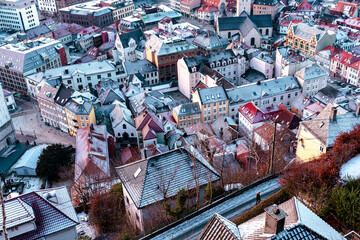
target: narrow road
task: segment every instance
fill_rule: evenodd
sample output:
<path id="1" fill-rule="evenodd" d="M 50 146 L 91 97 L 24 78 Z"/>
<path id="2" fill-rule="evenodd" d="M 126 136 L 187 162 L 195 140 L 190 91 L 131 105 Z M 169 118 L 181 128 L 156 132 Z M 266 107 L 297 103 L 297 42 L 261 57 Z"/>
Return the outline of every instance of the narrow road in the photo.
<path id="1" fill-rule="evenodd" d="M 275 178 L 259 185 L 246 191 L 241 194 L 230 199 L 218 205 L 207 211 L 202 213 L 187 221 L 182 223 L 171 229 L 151 239 L 158 240 L 169 240 L 167 239 L 175 240 L 192 239 L 196 239 L 200 234 L 203 229 L 214 213 L 217 213 L 221 215 L 230 220 L 232 220 L 244 213 L 250 209 L 255 205 L 255 197 L 257 192 L 260 191 L 262 199 L 264 199 L 270 196 L 280 190 L 282 188 L 278 182 L 280 178 Z"/>

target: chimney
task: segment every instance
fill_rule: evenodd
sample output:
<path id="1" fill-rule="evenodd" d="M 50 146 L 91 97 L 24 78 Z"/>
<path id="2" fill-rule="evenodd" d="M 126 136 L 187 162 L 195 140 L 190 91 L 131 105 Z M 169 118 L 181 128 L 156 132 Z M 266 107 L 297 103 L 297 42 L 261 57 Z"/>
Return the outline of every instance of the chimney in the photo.
<path id="1" fill-rule="evenodd" d="M 264 233 L 269 234 L 277 234 L 283 231 L 284 230 L 285 222 L 285 218 L 289 215 L 281 209 L 275 204 L 274 204 L 266 208 L 265 208 L 266 215 L 265 222 L 265 226 Z"/>
<path id="2" fill-rule="evenodd" d="M 330 117 L 331 122 L 337 121 L 336 120 L 337 111 L 336 106 L 332 106 L 331 108 Z"/>

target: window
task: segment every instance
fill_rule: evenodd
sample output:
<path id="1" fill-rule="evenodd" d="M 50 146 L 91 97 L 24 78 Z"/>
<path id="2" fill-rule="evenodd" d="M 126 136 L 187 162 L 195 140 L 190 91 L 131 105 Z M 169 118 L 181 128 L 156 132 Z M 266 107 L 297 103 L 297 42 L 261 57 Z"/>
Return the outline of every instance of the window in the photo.
<path id="1" fill-rule="evenodd" d="M 111 73 L 108 73 L 107 76 L 110 77 L 111 77 Z"/>
<path id="2" fill-rule="evenodd" d="M 320 145 L 320 152 L 324 152 L 324 146 L 322 145 Z"/>
<path id="3" fill-rule="evenodd" d="M 290 92 L 288 95 L 288 98 L 292 97 L 291 96 Z"/>
<path id="4" fill-rule="evenodd" d="M 280 99 L 283 100 L 283 96 L 281 96 Z"/>
<path id="5" fill-rule="evenodd" d="M 82 122 L 81 125 L 84 129 L 85 125 L 84 122 L 83 124 Z"/>
<path id="6" fill-rule="evenodd" d="M 126 124 L 123 124 L 123 129 L 127 129 L 127 128 Z"/>
<path id="7" fill-rule="evenodd" d="M 101 75 L 97 75 L 97 78 L 100 79 L 101 77 Z"/>
<path id="8" fill-rule="evenodd" d="M 86 115 L 85 120 L 88 121 L 88 117 Z"/>

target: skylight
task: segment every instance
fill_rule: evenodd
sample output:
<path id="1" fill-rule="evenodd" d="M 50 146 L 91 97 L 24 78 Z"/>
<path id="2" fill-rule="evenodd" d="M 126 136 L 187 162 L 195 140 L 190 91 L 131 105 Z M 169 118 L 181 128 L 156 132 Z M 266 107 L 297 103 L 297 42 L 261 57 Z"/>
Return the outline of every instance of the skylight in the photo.
<path id="1" fill-rule="evenodd" d="M 142 171 L 140 167 L 135 171 L 135 172 L 133 176 L 135 177 L 133 178 L 137 178 L 141 171 Z"/>

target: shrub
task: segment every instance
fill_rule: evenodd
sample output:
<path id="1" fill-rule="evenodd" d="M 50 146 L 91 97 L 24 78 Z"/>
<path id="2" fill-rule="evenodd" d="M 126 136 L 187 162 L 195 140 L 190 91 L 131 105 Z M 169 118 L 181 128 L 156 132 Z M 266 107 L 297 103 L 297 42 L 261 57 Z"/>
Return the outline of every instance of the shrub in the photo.
<path id="1" fill-rule="evenodd" d="M 360 185 L 356 186 L 357 187 L 351 186 L 352 187 L 345 186 L 341 186 L 334 188 L 329 197 L 325 202 L 325 206 L 320 210 L 320 215 L 324 217 L 324 218 L 328 218 L 328 216 L 336 216 L 338 223 L 342 225 L 343 228 L 351 230 L 360 231 L 360 210 L 359 212 L 360 206 Z"/>

